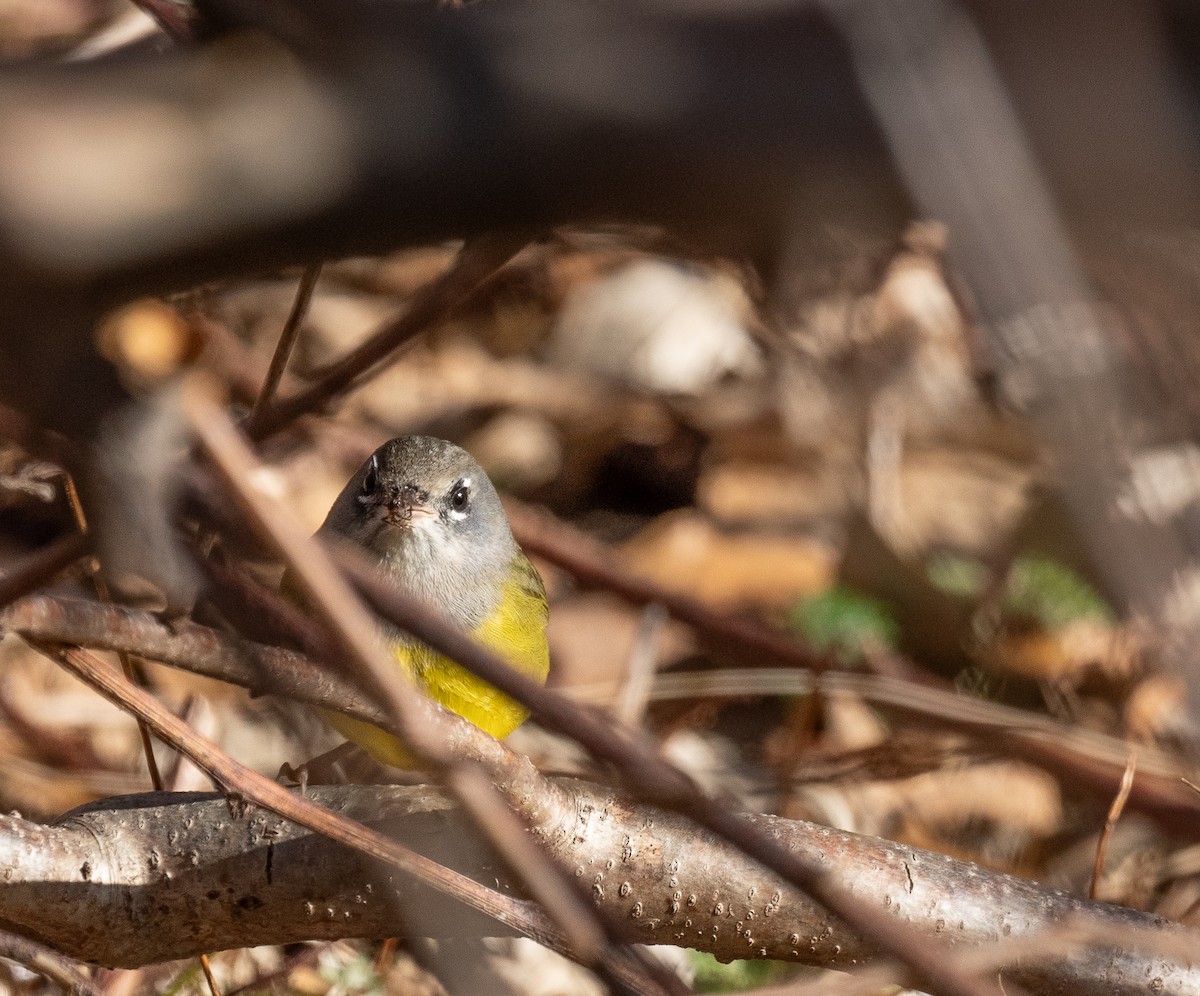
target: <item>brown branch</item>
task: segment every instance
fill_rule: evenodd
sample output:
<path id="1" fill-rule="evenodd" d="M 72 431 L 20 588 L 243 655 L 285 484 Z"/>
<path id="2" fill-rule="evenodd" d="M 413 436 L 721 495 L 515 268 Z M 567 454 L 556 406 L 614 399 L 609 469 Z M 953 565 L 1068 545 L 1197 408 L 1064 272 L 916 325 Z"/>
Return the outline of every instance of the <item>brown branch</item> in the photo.
<path id="1" fill-rule="evenodd" d="M 1000 992 L 994 985 L 982 981 L 946 962 L 944 952 L 889 915 L 880 912 L 830 872 L 818 856 L 787 849 L 721 802 L 703 794 L 688 776 L 627 731 L 615 726 L 610 716 L 583 709 L 561 695 L 537 684 L 473 641 L 436 612 L 393 586 L 381 584 L 377 572 L 358 550 L 342 545 L 330 548 L 341 567 L 385 618 L 443 653 L 483 679 L 529 707 L 537 722 L 578 742 L 596 756 L 614 764 L 624 783 L 641 798 L 681 813 L 720 836 L 789 883 L 794 884 L 876 942 L 939 992 L 956 993 Z"/>
<path id="2" fill-rule="evenodd" d="M 638 606 L 662 605 L 672 617 L 693 627 L 716 649 L 728 656 L 759 665 L 770 664 L 782 667 L 798 667 L 819 671 L 830 666 L 830 662 L 795 639 L 755 622 L 721 610 L 637 576 L 617 566 L 614 552 L 585 533 L 511 498 L 505 498 L 505 504 L 515 536 L 526 553 L 541 557 L 558 566 L 586 585 L 603 588 Z"/>
<path id="3" fill-rule="evenodd" d="M 112 651 L 122 650 L 171 666 L 245 687 L 259 694 L 277 694 L 320 707 L 334 709 L 386 728 L 390 724 L 385 714 L 348 681 L 301 653 L 236 638 L 183 619 L 168 623 L 155 614 L 82 599 L 38 595 L 23 599 L 0 611 L 0 630 L 15 632 L 35 640 Z"/>
<path id="4" fill-rule="evenodd" d="M 236 638 L 182 619 L 168 624 L 152 613 L 67 597 L 36 595 L 0 610 L 0 628 L 41 640 L 107 650 L 125 650 L 145 658 L 251 689 L 259 694 L 277 694 L 323 708 L 333 709 L 396 732 L 385 714 L 351 683 L 302 653 Z M 1009 751 L 1109 800 L 1119 791 L 1128 760 L 1128 744 L 1116 738 L 1063 725 L 1043 716 L 890 677 L 831 671 L 820 676 L 821 688 L 854 694 L 891 714 L 924 724 L 930 721 L 1004 746 Z M 1179 777 L 1186 769 L 1170 754 L 1142 748 L 1128 806 L 1150 815 L 1173 832 L 1193 835 L 1200 820 L 1200 795 L 1187 789 Z M 656 700 L 685 697 L 806 695 L 814 685 L 809 673 L 771 669 L 669 673 L 657 676 L 651 697 Z M 508 751 L 487 736 L 472 736 L 468 723 L 459 742 L 464 754 L 490 766 L 501 765 Z"/>

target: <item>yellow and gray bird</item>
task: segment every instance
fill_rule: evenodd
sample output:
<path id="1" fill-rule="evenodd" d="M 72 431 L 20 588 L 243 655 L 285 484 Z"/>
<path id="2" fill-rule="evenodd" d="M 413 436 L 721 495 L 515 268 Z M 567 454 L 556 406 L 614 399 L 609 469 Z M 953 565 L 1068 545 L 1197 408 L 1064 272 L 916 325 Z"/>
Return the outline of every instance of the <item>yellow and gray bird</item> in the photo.
<path id="1" fill-rule="evenodd" d="M 446 441 L 422 435 L 392 439 L 378 449 L 352 477 L 331 508 L 317 536 L 346 538 L 358 544 L 375 559 L 382 576 L 439 610 L 472 637 L 531 678 L 544 683 L 550 664 L 545 630 L 549 617 L 542 578 L 515 542 L 497 492 L 483 469 L 466 451 Z M 431 697 L 499 739 L 508 735 L 526 718 L 528 710 L 454 662 L 397 629 L 388 626 L 383 636 L 398 666 L 410 674 Z M 372 725 L 330 712 L 326 717 L 341 733 L 384 763 L 408 767 L 411 758 L 397 739 Z"/>

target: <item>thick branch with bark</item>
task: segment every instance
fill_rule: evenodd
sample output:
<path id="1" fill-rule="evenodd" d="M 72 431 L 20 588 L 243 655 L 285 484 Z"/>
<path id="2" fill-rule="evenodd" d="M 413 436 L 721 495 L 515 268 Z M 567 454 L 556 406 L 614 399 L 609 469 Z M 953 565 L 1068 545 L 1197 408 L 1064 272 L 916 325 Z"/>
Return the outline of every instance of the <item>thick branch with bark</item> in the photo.
<path id="1" fill-rule="evenodd" d="M 135 966 L 222 948 L 310 939 L 412 935 L 455 937 L 497 933 L 497 924 L 272 814 L 213 795 L 147 795 L 108 800 L 74 811 L 52 826 L 34 825 L 14 816 L 0 817 L 0 923 L 75 957 L 111 965 Z M 758 865 L 680 816 L 633 804 L 600 786 L 565 780 L 559 783 L 572 802 L 559 824 L 541 833 L 543 842 L 603 912 L 625 924 L 636 941 L 692 946 L 723 958 L 768 957 L 846 968 L 877 958 L 878 950 L 795 890 L 781 885 Z M 1067 920 L 1108 939 L 1116 932 L 1167 931 L 1166 950 L 1180 929 L 1149 915 L 1083 900 L 932 852 L 764 815 L 753 819 L 787 846 L 820 855 L 832 874 L 853 884 L 854 891 L 930 938 L 965 946 L 1035 935 Z M 315 800 L 346 816 L 369 821 L 406 844 L 490 884 L 512 891 L 497 859 L 444 796 L 430 787 L 316 788 Z M 1099 945 L 1067 961 L 1021 965 L 1005 971 L 1004 977 L 1042 991 L 1069 993 L 1196 992 L 1200 970 L 1163 956 Z"/>

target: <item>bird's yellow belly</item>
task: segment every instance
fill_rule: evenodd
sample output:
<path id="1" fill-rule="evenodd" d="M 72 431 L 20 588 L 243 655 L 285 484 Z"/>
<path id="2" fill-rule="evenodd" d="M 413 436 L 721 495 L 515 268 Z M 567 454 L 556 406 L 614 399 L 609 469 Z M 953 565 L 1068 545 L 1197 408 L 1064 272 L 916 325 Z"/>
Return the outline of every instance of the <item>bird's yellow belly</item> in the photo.
<path id="1" fill-rule="evenodd" d="M 408 672 L 430 697 L 500 740 L 507 736 L 526 719 L 529 710 L 451 660 L 423 645 L 394 642 L 389 648 L 398 665 Z M 542 592 L 532 592 L 524 585 L 514 582 L 506 586 L 498 608 L 469 634 L 474 640 L 497 653 L 513 667 L 542 684 L 549 671 L 549 653 L 545 635 L 546 605 Z M 413 767 L 413 758 L 398 739 L 375 726 L 340 714 L 323 711 L 330 724 L 347 738 L 367 750 L 376 760 L 398 767 Z"/>

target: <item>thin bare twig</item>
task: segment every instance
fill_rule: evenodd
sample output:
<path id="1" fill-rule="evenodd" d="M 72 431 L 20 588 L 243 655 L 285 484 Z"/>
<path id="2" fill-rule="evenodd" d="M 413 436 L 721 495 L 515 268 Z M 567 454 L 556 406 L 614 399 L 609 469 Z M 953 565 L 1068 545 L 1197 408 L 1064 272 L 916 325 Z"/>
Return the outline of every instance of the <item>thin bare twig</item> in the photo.
<path id="1" fill-rule="evenodd" d="M 0 928 L 0 956 L 15 962 L 55 983 L 72 996 L 102 996 L 102 991 L 93 985 L 84 974 L 83 966 L 48 947 Z"/>
<path id="2" fill-rule="evenodd" d="M 527 553 L 539 556 L 562 568 L 582 582 L 611 591 L 639 607 L 658 603 L 674 618 L 693 627 L 723 653 L 758 665 L 769 664 L 821 671 L 831 666 L 830 662 L 796 640 L 753 621 L 716 609 L 697 600 L 638 577 L 615 565 L 613 552 L 582 532 L 518 501 L 506 498 L 505 503 L 515 537 Z"/>
<path id="3" fill-rule="evenodd" d="M 68 471 L 63 474 L 64 488 L 79 534 L 84 537 L 89 536 L 89 524 L 73 476 Z M 138 718 L 137 724 L 144 757 L 153 788 L 157 791 L 164 791 L 164 782 L 155 757 L 149 730 L 144 722 Z M 112 603 L 111 594 L 103 574 L 99 558 L 93 554 L 90 564 L 91 581 L 101 602 Z M 118 651 L 117 655 L 126 678 L 144 688 L 146 684 L 145 676 L 140 667 L 136 667 L 128 651 Z M 213 989 L 214 996 L 219 996 L 219 992 Z M 212 975 L 205 966 L 207 976 Z"/>
<path id="4" fill-rule="evenodd" d="M 474 291 L 523 247 L 525 241 L 504 237 L 482 236 L 465 244 L 453 265 L 441 276 L 426 286 L 417 294 L 404 314 L 386 325 L 349 354 L 318 374 L 315 383 L 293 395 L 266 407 L 255 422 L 251 438 L 258 440 L 277 432 L 302 415 L 319 412 L 403 344 L 449 315 Z"/>
<path id="5" fill-rule="evenodd" d="M 533 896 L 565 933 L 579 953 L 594 961 L 605 945 L 605 936 L 594 907 L 586 904 L 558 868 L 528 834 L 513 811 L 502 801 L 481 769 L 474 764 L 457 764 L 446 772 L 445 784 L 457 797 L 474 822 L 495 846 L 502 859 L 518 880 L 527 884 Z M 548 863 L 553 873 L 546 874 Z"/>
<path id="6" fill-rule="evenodd" d="M 1095 900 L 1103 872 L 1109 842 L 1131 792 L 1137 767 L 1138 753 L 1137 748 L 1130 749 L 1128 760 L 1118 793 L 1114 799 L 1106 817 L 1105 824 L 1097 844 L 1094 866 L 1088 896 Z"/>
<path id="7" fill-rule="evenodd" d="M 198 11 L 189 0 L 133 0 L 136 6 L 148 14 L 173 41 L 180 44 L 192 42 L 196 36 L 196 28 L 200 19 Z"/>
<path id="8" fill-rule="evenodd" d="M 660 604 L 654 603 L 644 609 L 634 644 L 629 656 L 625 679 L 614 707 L 614 713 L 625 724 L 635 728 L 641 724 L 653 683 L 658 652 L 659 635 L 668 615 Z"/>
<path id="9" fill-rule="evenodd" d="M 207 953 L 201 953 L 198 957 L 199 963 L 209 989 L 213 996 L 222 996 L 221 990 L 217 982 L 211 966 L 210 960 Z"/>
<path id="10" fill-rule="evenodd" d="M 267 373 L 246 423 L 246 432 L 253 436 L 259 423 L 268 409 L 281 382 L 300 330 L 302 322 L 307 312 L 322 269 L 321 262 L 307 266 L 300 279 L 293 303 L 277 342 Z"/>

